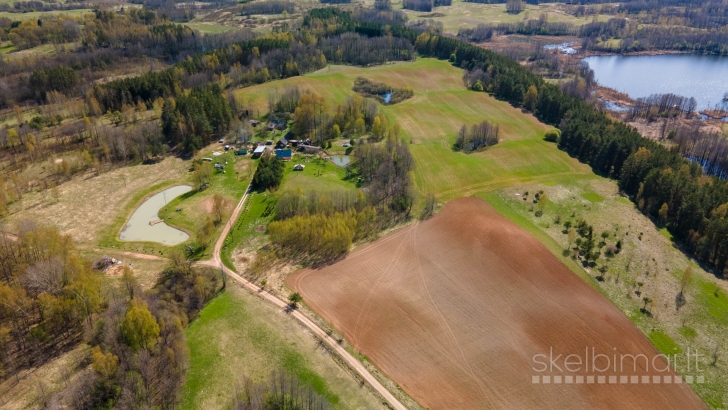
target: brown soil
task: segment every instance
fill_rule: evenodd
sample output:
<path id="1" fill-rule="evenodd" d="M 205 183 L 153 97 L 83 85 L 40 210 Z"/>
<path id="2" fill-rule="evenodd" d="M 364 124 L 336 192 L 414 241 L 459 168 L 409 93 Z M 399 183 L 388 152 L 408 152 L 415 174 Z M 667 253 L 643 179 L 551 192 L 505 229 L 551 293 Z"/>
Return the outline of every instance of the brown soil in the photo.
<path id="1" fill-rule="evenodd" d="M 584 358 L 587 347 L 601 353 L 645 354 L 651 359 L 659 353 L 619 310 L 567 268 L 532 236 L 499 214 L 488 203 L 476 198 L 461 198 L 448 203 L 444 210 L 428 221 L 411 226 L 355 251 L 342 261 L 319 270 L 303 269 L 288 278 L 287 284 L 303 295 L 305 302 L 338 330 L 361 352 L 426 408 L 600 408 L 623 409 L 663 408 L 706 408 L 687 384 L 532 384 L 532 375 L 590 376 L 672 375 L 670 371 L 660 373 L 638 360 L 637 372 L 632 372 L 632 360 L 626 360 L 624 371 L 599 373 L 592 369 L 571 373 L 566 370 L 539 373 L 533 356 L 554 350 L 554 357 L 561 354 L 561 368 L 565 355 L 576 354 Z M 663 358 L 657 358 L 655 366 L 664 366 Z"/>

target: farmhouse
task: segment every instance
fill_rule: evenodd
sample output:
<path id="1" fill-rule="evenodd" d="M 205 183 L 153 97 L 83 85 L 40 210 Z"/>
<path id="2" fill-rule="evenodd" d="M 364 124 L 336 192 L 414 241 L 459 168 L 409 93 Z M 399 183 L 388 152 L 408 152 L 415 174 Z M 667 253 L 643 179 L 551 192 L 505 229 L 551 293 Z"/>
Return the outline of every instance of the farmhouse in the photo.
<path id="1" fill-rule="evenodd" d="M 264 145 L 258 145 L 253 152 L 252 157 L 253 158 L 258 158 L 266 151 L 268 147 Z"/>
<path id="2" fill-rule="evenodd" d="M 287 127 L 287 123 L 284 121 L 276 119 L 271 119 L 268 124 L 267 126 L 269 130 L 273 130 L 277 129 L 279 130 L 283 130 Z"/>
<path id="3" fill-rule="evenodd" d="M 291 133 L 289 132 L 284 136 L 276 143 L 276 148 L 278 149 L 282 149 L 289 145 L 289 140 Z"/>
<path id="4" fill-rule="evenodd" d="M 319 152 L 322 150 L 321 147 L 314 146 L 310 145 L 302 144 L 298 144 L 299 149 L 303 150 L 305 153 L 310 154 L 314 154 Z"/>

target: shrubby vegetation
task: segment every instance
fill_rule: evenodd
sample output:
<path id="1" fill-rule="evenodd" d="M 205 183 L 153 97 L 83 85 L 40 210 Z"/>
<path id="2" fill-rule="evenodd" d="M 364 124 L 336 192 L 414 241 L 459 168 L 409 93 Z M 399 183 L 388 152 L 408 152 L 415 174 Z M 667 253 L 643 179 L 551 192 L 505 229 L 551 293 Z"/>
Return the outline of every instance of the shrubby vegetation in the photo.
<path id="1" fill-rule="evenodd" d="M 414 96 L 414 91 L 410 88 L 399 88 L 391 87 L 383 83 L 378 83 L 359 76 L 355 81 L 354 86 L 352 90 L 368 98 L 373 98 L 384 104 L 392 105 L 401 102 Z M 383 95 L 392 92 L 389 101 L 385 102 Z"/>
<path id="2" fill-rule="evenodd" d="M 310 385 L 305 384 L 295 375 L 282 370 L 272 372 L 268 380 L 256 383 L 248 377 L 244 377 L 241 384 L 237 387 L 232 406 L 233 410 L 255 410 L 282 409 L 313 410 L 327 410 L 332 408 L 330 404 L 326 398 L 316 393 Z"/>
<path id="3" fill-rule="evenodd" d="M 185 375 L 189 359 L 183 330 L 197 315 L 203 306 L 224 286 L 219 273 L 209 270 L 192 269 L 181 254 L 172 257 L 172 265 L 164 271 L 154 288 L 146 294 L 142 291 L 132 275 L 126 273 L 123 279 L 126 299 L 111 301 L 108 309 L 96 324 L 94 334 L 90 342 L 94 347 L 92 371 L 85 371 L 67 387 L 74 408 L 118 407 L 123 408 L 152 407 L 174 407 L 178 402 L 178 394 Z"/>
<path id="4" fill-rule="evenodd" d="M 482 123 L 473 125 L 469 128 L 465 125 L 462 126 L 458 133 L 455 144 L 455 148 L 459 150 L 473 151 L 485 148 L 492 145 L 495 145 L 498 141 L 499 126 L 496 124 L 492 124 L 487 121 L 483 121 Z"/>

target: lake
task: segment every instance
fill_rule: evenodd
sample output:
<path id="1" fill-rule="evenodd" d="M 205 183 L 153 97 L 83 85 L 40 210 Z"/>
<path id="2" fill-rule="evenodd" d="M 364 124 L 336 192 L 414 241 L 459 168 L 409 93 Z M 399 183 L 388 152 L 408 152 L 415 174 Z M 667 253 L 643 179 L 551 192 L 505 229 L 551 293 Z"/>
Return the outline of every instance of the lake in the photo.
<path id="1" fill-rule="evenodd" d="M 156 242 L 169 246 L 173 246 L 185 241 L 190 237 L 187 233 L 172 227 L 163 222 L 150 225 L 150 222 L 159 221 L 158 211 L 173 199 L 192 190 L 191 186 L 185 185 L 179 185 L 167 189 L 154 195 L 141 204 L 134 212 L 120 233 L 120 240 L 125 241 L 142 242 Z"/>
<path id="2" fill-rule="evenodd" d="M 723 108 L 728 108 L 728 104 L 722 101 L 723 96 L 728 90 L 728 57 L 688 54 L 671 54 L 651 56 L 595 56 L 583 58 L 595 73 L 595 77 L 599 84 L 627 94 L 633 98 L 646 97 L 652 94 L 662 94 L 671 93 L 696 99 L 699 110 L 714 108 L 717 104 Z"/>

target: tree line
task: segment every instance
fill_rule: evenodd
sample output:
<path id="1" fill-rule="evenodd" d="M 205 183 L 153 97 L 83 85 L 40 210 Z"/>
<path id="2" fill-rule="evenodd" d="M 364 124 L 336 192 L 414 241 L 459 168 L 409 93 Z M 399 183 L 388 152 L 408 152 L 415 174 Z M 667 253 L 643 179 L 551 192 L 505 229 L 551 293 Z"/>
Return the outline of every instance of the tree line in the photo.
<path id="1" fill-rule="evenodd" d="M 240 11 L 241 15 L 271 14 L 293 13 L 295 9 L 295 3 L 291 1 L 275 0 L 266 0 L 268 1 L 246 3 L 242 5 Z"/>

